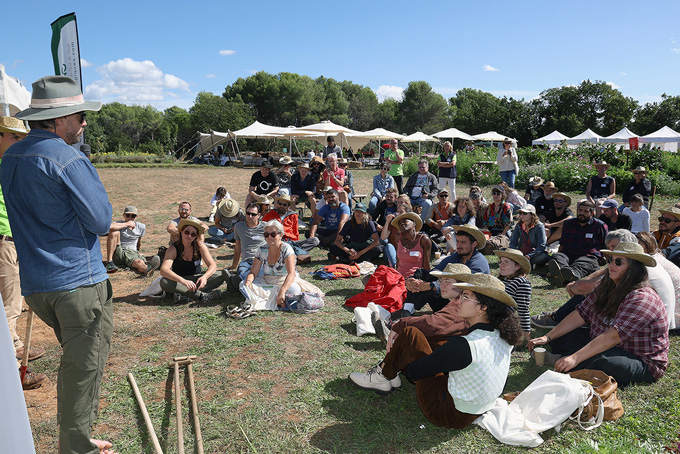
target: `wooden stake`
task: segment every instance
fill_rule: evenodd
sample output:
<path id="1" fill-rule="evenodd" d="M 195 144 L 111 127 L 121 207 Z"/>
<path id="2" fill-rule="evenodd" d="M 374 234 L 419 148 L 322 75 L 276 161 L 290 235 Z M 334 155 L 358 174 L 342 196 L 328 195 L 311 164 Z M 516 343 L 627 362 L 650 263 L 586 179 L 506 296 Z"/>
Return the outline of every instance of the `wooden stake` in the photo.
<path id="1" fill-rule="evenodd" d="M 156 454 L 163 454 L 162 450 L 157 437 L 149 416 L 147 409 L 145 405 L 142 397 L 132 373 L 129 373 L 128 376 L 130 382 L 137 401 L 139 405 L 148 430 L 149 431 Z"/>
<path id="2" fill-rule="evenodd" d="M 20 379 L 23 386 L 24 379 L 27 369 L 27 365 L 29 360 L 30 352 L 31 341 L 33 322 L 34 314 L 33 310 L 29 307 L 27 315 L 27 321 L 24 344 L 22 361 L 20 371 Z"/>
<path id="3" fill-rule="evenodd" d="M 178 454 L 184 454 L 183 429 L 181 411 L 181 399 L 179 377 L 179 362 L 174 362 L 175 395 L 176 413 L 177 436 L 178 444 Z"/>
<path id="4" fill-rule="evenodd" d="M 187 365 L 187 369 L 189 381 L 190 395 L 191 399 L 191 403 L 193 415 L 197 449 L 199 454 L 203 454 L 204 453 L 199 419 L 198 414 L 197 401 L 194 383 L 192 364 L 190 361 Z"/>

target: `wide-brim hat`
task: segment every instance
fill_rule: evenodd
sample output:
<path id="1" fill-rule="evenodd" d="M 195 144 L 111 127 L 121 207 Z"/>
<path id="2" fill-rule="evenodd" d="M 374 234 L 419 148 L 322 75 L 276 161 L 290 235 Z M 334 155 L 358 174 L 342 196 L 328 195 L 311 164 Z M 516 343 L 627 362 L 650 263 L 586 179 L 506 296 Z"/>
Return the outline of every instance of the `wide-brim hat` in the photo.
<path id="1" fill-rule="evenodd" d="M 99 111 L 102 106 L 102 102 L 90 101 L 85 101 L 79 84 L 72 78 L 65 76 L 45 76 L 32 84 L 32 96 L 29 108 L 16 114 L 17 119 L 35 121 L 54 119 L 85 111 Z"/>
<path id="2" fill-rule="evenodd" d="M 221 215 L 230 218 L 236 216 L 240 210 L 240 206 L 238 202 L 234 199 L 228 198 L 223 200 L 219 202 L 218 208 Z"/>
<path id="3" fill-rule="evenodd" d="M 319 163 L 323 169 L 324 168 L 327 167 L 326 166 L 321 156 L 316 156 L 312 158 L 309 165 L 310 165 L 310 167 L 314 165 L 312 164 Z"/>
<path id="4" fill-rule="evenodd" d="M 467 225 L 453 225 L 452 227 L 457 234 L 460 231 L 467 233 L 471 235 L 475 238 L 478 243 L 477 248 L 479 250 L 483 249 L 486 245 L 486 238 L 483 232 L 473 225 L 465 224 Z"/>
<path id="5" fill-rule="evenodd" d="M 611 165 L 605 161 L 601 161 L 599 162 L 595 162 L 594 165 L 596 167 L 604 166 L 608 168 L 612 166 Z"/>
<path id="6" fill-rule="evenodd" d="M 438 270 L 434 270 L 430 271 L 430 275 L 437 277 L 438 279 L 450 277 L 459 281 L 472 274 L 470 268 L 463 264 L 459 263 L 448 263 L 442 271 Z"/>
<path id="7" fill-rule="evenodd" d="M 311 170 L 309 164 L 305 163 L 302 163 L 297 166 L 297 168 L 298 170 L 304 168 L 310 170 Z"/>
<path id="8" fill-rule="evenodd" d="M 558 190 L 558 189 L 552 181 L 549 181 L 545 183 L 544 188 L 549 189 L 551 189 Z"/>
<path id="9" fill-rule="evenodd" d="M 675 207 L 673 207 L 667 210 L 661 209 L 658 209 L 660 213 L 674 218 L 678 220 L 680 220 L 680 209 Z"/>
<path id="10" fill-rule="evenodd" d="M 348 160 L 346 158 L 342 158 L 338 160 L 338 164 L 348 164 Z"/>
<path id="11" fill-rule="evenodd" d="M 276 202 L 277 201 L 282 200 L 287 202 L 292 205 L 293 201 L 290 196 L 286 193 L 283 193 L 275 197 Z"/>
<path id="12" fill-rule="evenodd" d="M 293 161 L 289 156 L 285 156 L 281 158 L 280 157 L 279 162 L 280 164 L 285 165 L 292 164 L 293 162 Z"/>
<path id="13" fill-rule="evenodd" d="M 28 134 L 29 130 L 25 126 L 24 121 L 14 117 L 0 116 L 0 133 Z"/>
<path id="14" fill-rule="evenodd" d="M 561 192 L 553 194 L 552 198 L 555 199 L 556 197 L 560 197 L 565 199 L 565 206 L 568 207 L 571 205 L 571 199 L 567 194 Z"/>
<path id="15" fill-rule="evenodd" d="M 632 172 L 641 172 L 646 173 L 649 171 L 643 166 L 639 166 L 632 170 Z"/>
<path id="16" fill-rule="evenodd" d="M 510 259 L 520 265 L 525 274 L 529 274 L 531 271 L 531 266 L 530 262 L 522 252 L 516 249 L 508 249 L 502 250 L 494 250 L 493 252 L 499 257 L 505 257 Z"/>
<path id="17" fill-rule="evenodd" d="M 543 184 L 544 183 L 544 179 L 539 176 L 533 176 L 529 181 L 530 184 L 534 186 L 539 186 Z"/>
<path id="18" fill-rule="evenodd" d="M 646 266 L 653 267 L 657 264 L 656 260 L 651 256 L 645 253 L 642 245 L 632 242 L 619 242 L 614 251 L 606 250 L 599 251 L 605 256 L 615 256 L 626 257 L 641 262 Z"/>
<path id="19" fill-rule="evenodd" d="M 421 231 L 423 224 L 422 220 L 418 214 L 411 212 L 407 212 L 409 213 L 404 213 L 397 216 L 391 221 L 391 225 L 398 229 L 399 229 L 399 221 L 405 218 L 412 220 L 415 224 L 416 231 Z"/>
<path id="20" fill-rule="evenodd" d="M 255 203 L 259 205 L 263 205 L 266 204 L 271 205 L 273 202 L 274 201 L 267 196 L 265 195 L 259 195 L 256 200 Z"/>
<path id="21" fill-rule="evenodd" d="M 199 235 L 203 234 L 205 232 L 205 228 L 200 222 L 184 218 L 186 219 L 181 219 L 179 223 L 178 224 L 178 229 L 181 233 L 186 226 L 191 226 L 197 229 Z"/>
<path id="22" fill-rule="evenodd" d="M 530 204 L 526 204 L 525 206 L 519 209 L 518 208 L 518 212 L 525 213 L 531 213 L 536 214 L 536 210 L 535 206 Z"/>
<path id="23" fill-rule="evenodd" d="M 467 290 L 490 297 L 498 301 L 507 306 L 515 308 L 518 306 L 515 301 L 505 290 L 505 285 L 497 278 L 493 276 L 481 273 L 466 276 L 466 282 L 460 283 L 455 283 L 454 286 L 463 290 Z"/>

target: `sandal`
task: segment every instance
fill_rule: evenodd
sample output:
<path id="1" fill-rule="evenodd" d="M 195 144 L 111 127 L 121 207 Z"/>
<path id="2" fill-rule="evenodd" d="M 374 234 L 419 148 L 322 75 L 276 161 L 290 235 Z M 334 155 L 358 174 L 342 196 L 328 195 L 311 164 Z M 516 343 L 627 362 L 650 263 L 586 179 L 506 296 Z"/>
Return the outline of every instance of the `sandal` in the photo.
<path id="1" fill-rule="evenodd" d="M 243 319 L 253 315 L 250 306 L 247 310 L 238 306 L 228 306 L 226 310 L 226 314 L 229 318 L 236 319 Z"/>

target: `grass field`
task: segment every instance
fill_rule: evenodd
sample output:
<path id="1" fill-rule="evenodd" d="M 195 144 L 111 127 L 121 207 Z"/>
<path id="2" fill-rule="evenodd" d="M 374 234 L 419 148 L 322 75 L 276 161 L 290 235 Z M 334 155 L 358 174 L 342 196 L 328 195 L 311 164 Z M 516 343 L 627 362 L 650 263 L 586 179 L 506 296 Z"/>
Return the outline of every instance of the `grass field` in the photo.
<path id="1" fill-rule="evenodd" d="M 498 443 L 491 435 L 476 426 L 459 431 L 436 428 L 423 417 L 415 400 L 414 385 L 403 379 L 402 389 L 386 397 L 352 387 L 346 378 L 350 372 L 366 370 L 385 355 L 377 337 L 356 337 L 351 313 L 341 305 L 350 296 L 362 290 L 359 279 L 315 282 L 326 292 L 326 307 L 319 314 L 260 313 L 243 321 L 225 318 L 220 304 L 209 306 L 173 305 L 171 300 L 141 299 L 137 296 L 151 281 L 125 270 L 111 275 L 115 296 L 115 328 L 109 362 L 103 381 L 101 408 L 94 436 L 111 440 L 120 453 L 153 453 L 153 447 L 126 376 L 129 371 L 134 374 L 165 452 L 177 453 L 172 374 L 166 366 L 173 356 L 198 355 L 194 370 L 202 432 L 206 453 L 250 452 L 255 453 L 509 453 L 526 451 Z M 177 216 L 177 205 L 186 199 L 192 203 L 196 217 L 208 215 L 210 198 L 218 186 L 225 186 L 234 198 L 243 202 L 253 168 L 166 168 L 98 169 L 114 208 L 114 219 L 120 218 L 125 205 L 136 205 L 147 228 L 142 251 L 149 256 L 168 241 L 165 230 L 168 220 Z M 551 430 L 544 434 L 545 443 L 533 453 L 590 452 L 623 453 L 658 452 L 675 441 L 680 428 L 680 375 L 676 361 L 680 342 L 671 338 L 671 364 L 665 377 L 656 384 L 633 386 L 619 393 L 627 414 L 618 421 L 608 423 L 589 433 L 567 423 L 560 433 Z M 31 364 L 31 369 L 49 375 L 49 382 L 40 389 L 25 393 L 38 452 L 54 452 L 56 444 L 56 375 L 60 350 L 51 330 L 38 321 L 33 342 L 48 349 L 47 355 Z M 546 369 L 534 366 L 525 347 L 515 350 L 505 392 L 523 389 Z M 566 291 L 552 287 L 542 278 L 532 275 L 532 314 L 557 307 L 567 300 Z M 187 392 L 182 393 L 186 452 L 195 452 Z M 370 193 L 370 181 L 376 171 L 354 171 L 357 193 Z M 305 276 L 321 264 L 327 264 L 325 251 L 315 250 L 312 264 L 298 269 Z M 212 251 L 221 269 L 231 262 L 232 250 L 224 247 Z M 670 206 L 677 201 L 657 196 L 655 208 Z M 241 298 L 231 294 L 222 302 L 237 303 Z M 498 273 L 496 256 L 490 258 L 494 275 Z M 23 332 L 25 314 L 18 325 Z"/>

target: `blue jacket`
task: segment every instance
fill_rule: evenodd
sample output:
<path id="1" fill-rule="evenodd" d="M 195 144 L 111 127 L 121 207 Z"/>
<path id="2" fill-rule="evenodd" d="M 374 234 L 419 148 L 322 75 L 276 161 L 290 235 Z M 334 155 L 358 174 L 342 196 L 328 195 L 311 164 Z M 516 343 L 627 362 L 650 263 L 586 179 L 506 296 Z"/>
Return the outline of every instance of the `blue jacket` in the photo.
<path id="1" fill-rule="evenodd" d="M 379 198 L 383 198 L 385 195 L 388 188 L 396 187 L 394 179 L 389 173 L 384 180 L 380 174 L 373 176 L 373 195 Z"/>
<path id="2" fill-rule="evenodd" d="M 545 251 L 547 241 L 544 223 L 539 222 L 534 227 L 529 230 L 528 235 L 529 243 L 533 249 L 532 251 L 527 254 L 530 259 L 539 253 Z M 509 248 L 520 250 L 523 244 L 521 233 L 521 227 L 518 223 L 513 229 L 510 241 Z"/>
<path id="3" fill-rule="evenodd" d="M 0 165 L 0 179 L 19 260 L 22 295 L 73 289 L 102 282 L 108 277 L 102 262 L 101 248 L 98 237 L 107 233 L 111 223 L 112 208 L 101 180 L 87 157 L 67 144 L 57 135 L 45 130 L 32 129 L 26 138 L 10 147 L 5 154 Z"/>

